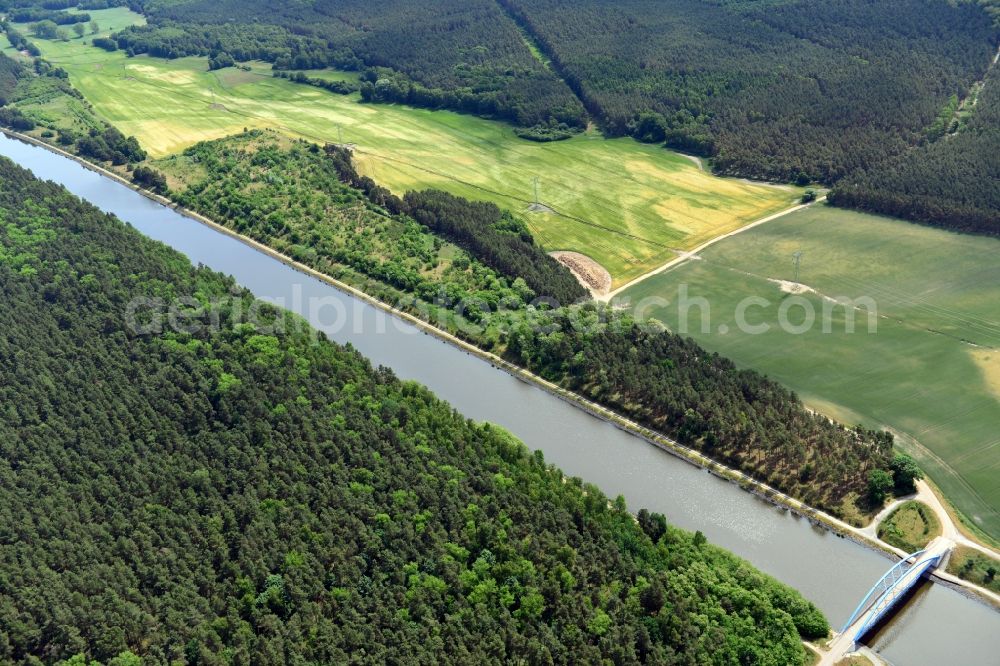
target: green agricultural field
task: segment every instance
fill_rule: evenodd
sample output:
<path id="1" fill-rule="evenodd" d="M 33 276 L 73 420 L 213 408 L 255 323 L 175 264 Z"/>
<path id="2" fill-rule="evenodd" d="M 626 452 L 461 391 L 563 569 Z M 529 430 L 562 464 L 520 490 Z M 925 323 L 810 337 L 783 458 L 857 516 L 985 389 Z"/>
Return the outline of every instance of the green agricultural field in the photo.
<path id="1" fill-rule="evenodd" d="M 270 127 L 317 141 L 344 141 L 355 145 L 359 169 L 394 190 L 434 187 L 472 198 L 487 199 L 513 210 L 526 210 L 533 199 L 533 178 L 540 178 L 540 200 L 549 210 L 525 215 L 536 234 L 548 250 L 574 250 L 590 256 L 610 270 L 616 287 L 670 259 L 677 249 L 687 249 L 793 204 L 800 190 L 714 177 L 683 156 L 628 139 L 606 140 L 594 133 L 555 143 L 539 144 L 517 138 L 509 126 L 469 116 L 397 106 L 361 104 L 357 95 L 345 96 L 271 77 L 269 65 L 257 62 L 250 73 L 235 69 L 208 72 L 205 58 L 186 58 L 172 61 L 105 52 L 80 39 L 66 42 L 36 40 L 46 58 L 69 71 L 71 83 L 92 103 L 97 114 L 140 141 L 155 158 L 175 153 L 196 142 L 232 134 L 250 127 Z M 102 26 L 124 25 L 134 16 L 123 9 L 91 12 Z"/>
<path id="2" fill-rule="evenodd" d="M 668 298 L 671 305 L 650 304 L 644 312 L 680 331 L 679 286 L 687 285 L 689 299 L 704 298 L 710 306 L 709 331 L 702 331 L 701 309 L 690 307 L 687 332 L 707 348 L 763 372 L 796 390 L 809 405 L 842 421 L 890 427 L 965 516 L 993 537 L 1000 537 L 1000 261 L 1000 241 L 948 232 L 820 205 L 779 218 L 714 245 L 695 260 L 636 284 L 621 295 L 636 304 L 649 297 Z M 855 333 L 846 333 L 846 308 L 835 307 L 829 333 L 822 332 L 823 308 L 833 306 L 826 296 L 858 299 L 869 295 L 877 304 L 877 332 L 869 333 L 866 312 L 855 311 Z M 779 308 L 787 300 L 791 324 L 802 323 L 807 305 L 816 313 L 816 324 L 803 334 L 784 333 L 778 326 Z M 747 309 L 744 321 L 751 326 L 766 324 L 771 328 L 765 333 L 741 332 L 735 317 L 739 303 L 748 296 L 764 298 Z M 799 282 L 812 289 L 794 298 L 778 281 L 793 281 L 795 252 L 802 252 Z"/>

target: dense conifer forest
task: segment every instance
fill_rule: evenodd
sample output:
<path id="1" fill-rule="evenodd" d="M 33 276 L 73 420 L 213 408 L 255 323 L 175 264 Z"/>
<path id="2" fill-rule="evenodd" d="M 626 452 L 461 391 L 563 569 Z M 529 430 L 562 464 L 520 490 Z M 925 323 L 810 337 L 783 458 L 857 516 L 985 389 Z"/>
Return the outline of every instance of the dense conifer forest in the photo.
<path id="1" fill-rule="evenodd" d="M 640 511 L 637 520 L 596 488 L 562 475 L 502 430 L 468 421 L 416 384 L 404 383 L 265 305 L 256 323 L 244 320 L 252 297 L 229 279 L 189 264 L 183 257 L 4 159 L 0 161 L 0 373 L 0 662 L 54 663 L 76 655 L 110 664 L 459 663 L 552 663 L 801 664 L 809 661 L 799 638 L 825 636 L 829 626 L 816 609 L 793 591 L 695 536 L 668 526 L 662 516 Z M 185 296 L 181 328 L 156 326 L 157 298 L 166 303 Z"/>
<path id="2" fill-rule="evenodd" d="M 830 201 L 835 204 L 904 218 L 958 231 L 1000 235 L 1000 102 L 1000 73 L 995 66 L 976 97 L 963 100 L 964 108 L 958 107 L 948 115 L 939 133 L 918 148 L 893 161 L 886 162 L 844 179 L 831 192 Z"/>
<path id="3" fill-rule="evenodd" d="M 997 45 L 998 32 L 986 14 L 977 5 L 911 0 L 890 3 L 859 0 L 752 2 L 714 2 L 683 0 L 667 4 L 645 0 L 500 0 L 533 35 L 608 134 L 626 134 L 714 158 L 714 168 L 723 173 L 756 178 L 831 182 L 888 155 L 899 155 L 915 142 L 953 94 L 963 94 L 984 72 Z"/>
<path id="4" fill-rule="evenodd" d="M 738 369 L 731 361 L 702 349 L 694 341 L 592 304 L 540 314 L 528 321 L 511 326 L 505 340 L 507 356 L 515 362 L 661 432 L 665 432 L 710 457 L 833 514 L 850 518 L 853 513 L 870 511 L 884 501 L 886 492 L 870 482 L 884 473 L 892 480 L 898 454 L 893 454 L 893 435 L 858 427 L 850 430 L 804 408 L 795 394 L 757 372 Z M 905 474 L 896 474 L 903 485 Z"/>

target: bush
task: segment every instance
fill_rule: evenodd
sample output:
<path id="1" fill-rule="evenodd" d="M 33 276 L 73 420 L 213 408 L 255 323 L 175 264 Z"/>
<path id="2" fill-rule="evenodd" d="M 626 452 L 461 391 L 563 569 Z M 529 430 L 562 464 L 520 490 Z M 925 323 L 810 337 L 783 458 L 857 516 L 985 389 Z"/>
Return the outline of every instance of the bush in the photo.
<path id="1" fill-rule="evenodd" d="M 894 487 L 893 491 L 895 495 L 900 496 L 916 493 L 915 481 L 923 478 L 923 474 L 914 459 L 908 455 L 903 453 L 897 453 L 894 458 L 891 464 L 891 468 L 893 476 Z"/>
<path id="2" fill-rule="evenodd" d="M 209 63 L 209 70 L 216 70 L 234 66 L 235 62 L 234 58 L 229 54 L 225 52 L 221 52 L 210 56 Z"/>
<path id="3" fill-rule="evenodd" d="M 96 47 L 103 49 L 110 52 L 118 50 L 118 45 L 116 41 L 110 38 L 102 37 L 92 39 L 92 44 Z"/>
<path id="4" fill-rule="evenodd" d="M 138 166 L 133 172 L 132 177 L 132 181 L 137 184 L 159 194 L 166 194 L 168 190 L 167 182 L 165 176 L 160 172 L 154 169 L 144 166 Z"/>
<path id="5" fill-rule="evenodd" d="M 9 107 L 0 108 L 0 124 L 13 130 L 22 132 L 33 130 L 36 126 L 34 121 L 24 116 L 20 109 Z"/>
<path id="6" fill-rule="evenodd" d="M 572 128 L 562 123 L 554 125 L 538 125 L 528 128 L 515 128 L 515 134 L 520 137 L 529 140 L 539 142 L 549 142 L 569 139 L 581 131 L 577 128 Z"/>
<path id="7" fill-rule="evenodd" d="M 880 469 L 875 469 L 870 473 L 868 481 L 868 499 L 873 507 L 881 506 L 892 489 L 894 484 L 892 475 L 887 471 Z"/>

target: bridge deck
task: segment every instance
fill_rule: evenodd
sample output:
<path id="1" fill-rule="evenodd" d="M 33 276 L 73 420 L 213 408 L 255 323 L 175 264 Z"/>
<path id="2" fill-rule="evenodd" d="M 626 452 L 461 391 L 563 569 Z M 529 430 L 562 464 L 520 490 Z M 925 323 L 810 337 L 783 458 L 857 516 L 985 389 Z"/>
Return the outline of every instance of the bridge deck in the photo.
<path id="1" fill-rule="evenodd" d="M 821 659 L 820 665 L 835 664 L 848 653 L 853 651 L 860 640 L 883 619 L 886 615 L 926 573 L 936 568 L 954 545 L 950 540 L 940 537 L 930 543 L 927 548 L 912 554 L 895 565 L 874 585 L 842 630 L 830 644 L 830 651 Z"/>

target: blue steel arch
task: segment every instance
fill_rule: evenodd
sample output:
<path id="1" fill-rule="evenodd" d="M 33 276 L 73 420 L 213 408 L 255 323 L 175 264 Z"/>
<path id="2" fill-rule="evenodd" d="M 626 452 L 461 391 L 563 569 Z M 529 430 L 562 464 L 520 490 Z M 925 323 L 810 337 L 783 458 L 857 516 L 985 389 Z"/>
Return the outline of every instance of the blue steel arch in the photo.
<path id="1" fill-rule="evenodd" d="M 879 608 L 877 603 L 890 594 L 902 581 L 901 577 L 894 581 L 879 597 L 862 626 L 856 633 L 852 639 L 855 643 L 859 642 L 872 627 L 877 624 L 884 614 L 894 606 L 903 595 L 897 595 L 883 607 Z M 927 569 L 939 562 L 943 555 L 937 554 L 916 562 L 913 566 L 907 569 L 906 573 L 920 568 L 918 575 L 910 581 L 907 586 L 911 586 L 916 583 Z"/>
<path id="2" fill-rule="evenodd" d="M 873 596 L 877 593 L 879 597 L 892 588 L 905 573 L 902 569 L 906 566 L 911 559 L 915 560 L 927 550 L 922 549 L 903 558 L 887 571 L 872 587 L 856 608 L 842 628 L 840 633 L 846 632 L 869 606 Z M 891 581 L 887 586 L 886 581 L 891 578 Z"/>

